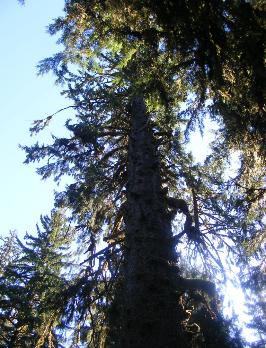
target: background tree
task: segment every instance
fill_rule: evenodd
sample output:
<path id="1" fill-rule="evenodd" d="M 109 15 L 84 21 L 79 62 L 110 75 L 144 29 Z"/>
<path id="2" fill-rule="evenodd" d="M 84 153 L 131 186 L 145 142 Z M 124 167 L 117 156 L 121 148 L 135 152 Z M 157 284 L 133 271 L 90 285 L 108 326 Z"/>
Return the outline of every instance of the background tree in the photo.
<path id="1" fill-rule="evenodd" d="M 63 340 L 60 336 L 60 326 L 61 322 L 60 318 L 65 304 L 63 294 L 68 284 L 64 268 L 68 266 L 65 260 L 70 256 L 66 252 L 71 240 L 71 234 L 67 223 L 62 214 L 58 213 L 54 213 L 51 218 L 45 217 L 41 217 L 42 230 L 37 226 L 37 236 L 25 235 L 26 245 L 12 235 L 12 242 L 9 237 L 1 247 L 2 252 L 9 246 L 16 252 L 5 262 L 1 261 L 0 294 L 1 347 L 64 347 L 59 343 Z"/>

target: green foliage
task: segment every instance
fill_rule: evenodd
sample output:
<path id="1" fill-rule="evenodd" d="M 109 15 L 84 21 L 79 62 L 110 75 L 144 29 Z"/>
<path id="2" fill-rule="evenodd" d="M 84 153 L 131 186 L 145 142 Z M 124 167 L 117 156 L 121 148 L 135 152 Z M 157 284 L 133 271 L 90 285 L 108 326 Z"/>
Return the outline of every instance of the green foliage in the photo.
<path id="1" fill-rule="evenodd" d="M 263 84 L 265 79 L 265 7 L 258 1 L 206 1 L 200 0 L 190 3 L 166 1 L 160 2 L 146 1 L 127 1 L 68 1 L 66 5 L 66 17 L 57 19 L 50 27 L 51 35 L 62 29 L 62 41 L 66 47 L 63 56 L 63 62 L 82 62 L 97 56 L 104 49 L 112 52 L 112 56 L 121 57 L 117 67 L 125 67 L 137 56 L 142 56 L 142 61 L 140 65 L 141 73 L 142 88 L 156 90 L 162 98 L 175 98 L 180 91 L 180 85 L 189 93 L 196 93 L 199 107 L 209 98 L 213 98 L 212 108 L 216 119 L 220 113 L 225 125 L 225 131 L 233 145 L 247 143 L 256 151 L 263 154 L 265 141 L 265 125 L 263 119 L 265 100 Z M 163 77 L 172 75 L 171 88 L 179 87 L 175 92 L 168 93 L 167 84 Z M 148 55 L 143 61 L 143 52 L 148 49 Z M 54 62 L 58 60 L 52 59 L 50 67 L 55 69 Z"/>
<path id="2" fill-rule="evenodd" d="M 265 293 L 265 282 L 266 278 L 265 275 L 265 260 L 264 260 L 256 266 L 250 267 L 252 266 L 247 267 L 242 273 L 242 285 L 245 290 L 247 300 L 247 304 L 248 312 L 253 317 L 253 321 L 249 325 L 249 327 L 255 330 L 258 334 L 258 340 L 257 344 L 263 346 L 266 341 L 266 325 L 265 316 L 266 312 Z"/>
<path id="3" fill-rule="evenodd" d="M 44 347 L 60 347 L 60 336 L 56 329 L 60 327 L 60 318 L 64 304 L 64 299 L 61 297 L 67 284 L 67 280 L 64 274 L 64 269 L 67 265 L 66 260 L 68 256 L 66 252 L 71 240 L 71 234 L 65 219 L 61 213 L 54 213 L 51 218 L 45 217 L 41 217 L 42 230 L 37 226 L 37 236 L 25 235 L 26 244 L 24 244 L 17 238 L 12 240 L 11 246 L 9 237 L 1 247 L 1 251 L 5 251 L 8 246 L 16 250 L 16 257 L 9 256 L 8 263 L 1 259 L 0 296 L 0 305 L 1 347 Z"/>

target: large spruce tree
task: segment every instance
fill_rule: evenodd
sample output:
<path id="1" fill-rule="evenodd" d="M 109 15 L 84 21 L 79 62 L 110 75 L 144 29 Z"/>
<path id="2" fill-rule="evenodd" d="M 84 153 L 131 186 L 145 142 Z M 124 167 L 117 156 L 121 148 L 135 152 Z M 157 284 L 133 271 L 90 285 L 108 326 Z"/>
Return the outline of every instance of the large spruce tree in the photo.
<path id="1" fill-rule="evenodd" d="M 44 60 L 39 64 L 40 74 L 53 69 L 59 83 L 65 84 L 64 94 L 72 100 L 77 118 L 65 122 L 70 137 L 55 138 L 51 145 L 36 144 L 26 148 L 27 162 L 47 160 L 37 171 L 44 178 L 54 175 L 56 181 L 65 175 L 72 177 L 72 183 L 56 195 L 56 207 L 68 208 L 71 223 L 76 227 L 78 242 L 83 246 L 84 259 L 64 290 L 64 304 L 60 313 L 66 328 L 74 326 L 73 344 L 90 347 L 140 348 L 215 347 L 241 347 L 241 342 L 230 336 L 228 326 L 217 309 L 217 294 L 211 281 L 217 274 L 224 275 L 225 259 L 221 254 L 226 254 L 228 264 L 245 263 L 253 254 L 260 257 L 265 239 L 265 205 L 263 200 L 265 195 L 265 130 L 263 85 L 265 74 L 264 57 L 265 39 L 264 5 L 259 1 L 132 1 L 67 0 L 65 7 L 65 16 L 56 20 L 49 28 L 51 35 L 60 32 L 64 51 Z M 185 147 L 196 125 L 203 131 L 204 119 L 209 116 L 220 125 L 211 152 L 204 164 L 196 163 Z M 36 133 L 47 126 L 54 116 L 36 121 L 31 131 Z M 233 174 L 228 172 L 228 160 L 235 149 L 238 155 Z M 181 268 L 182 258 L 186 258 L 186 273 Z M 198 268 L 193 279 L 191 266 Z"/>

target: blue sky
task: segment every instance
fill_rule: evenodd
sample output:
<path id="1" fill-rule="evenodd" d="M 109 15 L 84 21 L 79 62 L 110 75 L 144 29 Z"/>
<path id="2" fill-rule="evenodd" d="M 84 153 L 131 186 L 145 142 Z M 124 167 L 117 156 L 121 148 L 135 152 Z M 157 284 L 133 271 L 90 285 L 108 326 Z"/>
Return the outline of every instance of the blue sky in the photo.
<path id="1" fill-rule="evenodd" d="M 0 89 L 0 117 L 1 121 L 0 158 L 1 167 L 0 174 L 0 190 L 1 194 L 0 207 L 1 216 L 0 223 L 0 234 L 5 235 L 10 230 L 16 229 L 20 234 L 24 234 L 26 230 L 31 233 L 35 231 L 35 225 L 38 221 L 40 214 L 48 214 L 53 206 L 53 191 L 55 186 L 52 180 L 42 181 L 36 173 L 34 165 L 24 165 L 25 154 L 18 148 L 18 144 L 31 144 L 40 139 L 47 142 L 51 132 L 57 133 L 58 128 L 63 129 L 62 125 L 69 114 L 65 113 L 57 118 L 51 129 L 36 138 L 31 138 L 28 130 L 33 120 L 42 118 L 69 104 L 60 94 L 60 87 L 54 85 L 54 78 L 51 74 L 43 77 L 37 77 L 36 65 L 40 60 L 57 52 L 60 48 L 56 43 L 56 38 L 50 36 L 46 31 L 46 27 L 56 16 L 61 15 L 65 0 L 27 0 L 25 6 L 21 6 L 16 0 L 0 0 L 0 42 L 1 46 L 0 67 L 1 84 Z"/>

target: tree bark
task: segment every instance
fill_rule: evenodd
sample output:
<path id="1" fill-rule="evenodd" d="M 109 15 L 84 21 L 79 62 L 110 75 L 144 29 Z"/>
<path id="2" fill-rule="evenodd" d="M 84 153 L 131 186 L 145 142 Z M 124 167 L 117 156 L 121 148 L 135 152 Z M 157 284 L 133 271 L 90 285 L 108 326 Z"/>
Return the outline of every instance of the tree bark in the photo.
<path id="1" fill-rule="evenodd" d="M 125 296 L 124 303 L 123 329 L 121 347 L 126 348 L 171 348 L 186 347 L 181 327 L 182 312 L 178 304 L 178 294 L 176 288 L 178 273 L 176 254 L 171 231 L 171 219 L 167 213 L 167 201 L 162 189 L 159 160 L 157 154 L 157 150 L 144 101 L 140 95 L 133 99 L 130 107 L 131 119 L 131 130 L 128 153 L 128 170 L 127 199 L 124 220 L 126 228 L 125 245 L 124 292 Z"/>

